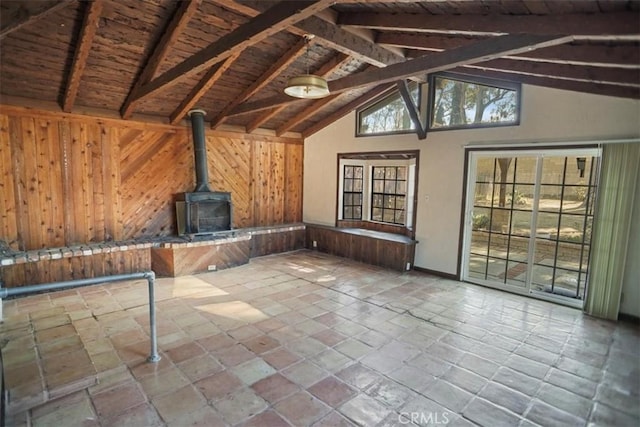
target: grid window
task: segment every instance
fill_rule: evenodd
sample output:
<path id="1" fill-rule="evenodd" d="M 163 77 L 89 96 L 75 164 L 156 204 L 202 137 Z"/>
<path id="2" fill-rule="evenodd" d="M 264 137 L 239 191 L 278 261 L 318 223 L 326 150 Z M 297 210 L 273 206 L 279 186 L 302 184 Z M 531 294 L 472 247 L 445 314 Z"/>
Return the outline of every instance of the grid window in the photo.
<path id="1" fill-rule="evenodd" d="M 371 220 L 395 224 L 404 225 L 406 220 L 405 217 L 406 192 L 407 184 L 407 168 L 403 166 L 382 167 L 374 166 L 372 176 L 371 211 Z"/>
<path id="2" fill-rule="evenodd" d="M 363 189 L 363 166 L 345 165 L 344 167 L 343 190 L 343 219 L 348 220 L 362 220 Z"/>

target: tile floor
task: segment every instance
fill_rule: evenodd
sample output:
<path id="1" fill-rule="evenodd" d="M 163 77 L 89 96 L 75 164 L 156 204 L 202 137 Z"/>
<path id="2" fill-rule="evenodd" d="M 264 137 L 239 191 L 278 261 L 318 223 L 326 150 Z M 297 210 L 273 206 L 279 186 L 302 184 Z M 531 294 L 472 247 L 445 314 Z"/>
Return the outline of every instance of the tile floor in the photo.
<path id="1" fill-rule="evenodd" d="M 45 384 L 64 373 L 77 381 L 77 370 L 91 374 L 81 350 L 64 344 L 80 342 L 97 375 L 97 382 L 31 409 L 7 416 L 7 425 L 93 426 L 338 426 L 465 425 L 503 426 L 569 425 L 636 426 L 640 423 L 640 332 L 637 326 L 597 320 L 565 307 L 414 272 L 400 274 L 309 251 L 303 251 L 254 259 L 248 265 L 213 273 L 156 281 L 158 336 L 162 360 L 155 365 L 145 362 L 149 349 L 146 281 L 95 286 L 5 301 L 2 345 L 23 345 L 25 357 L 14 359 L 4 371 L 19 370 L 26 378 L 41 363 Z M 57 360 L 65 360 L 65 347 L 76 351 L 62 366 L 44 364 L 48 354 L 40 348 L 55 349 Z M 7 331 L 31 331 L 31 341 Z"/>

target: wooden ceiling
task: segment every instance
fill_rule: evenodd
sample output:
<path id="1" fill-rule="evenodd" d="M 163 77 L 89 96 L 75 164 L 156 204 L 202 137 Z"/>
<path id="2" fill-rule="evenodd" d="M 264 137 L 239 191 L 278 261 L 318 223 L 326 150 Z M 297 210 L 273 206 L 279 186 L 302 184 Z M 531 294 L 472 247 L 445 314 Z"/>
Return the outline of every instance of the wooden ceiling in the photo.
<path id="1" fill-rule="evenodd" d="M 427 1 L 341 0 L 296 1 L 170 0 L 44 0 L 22 1 L 0 0 L 0 91 L 4 103 L 53 101 L 68 113 L 96 109 L 129 118 L 139 115 L 157 116 L 168 122 L 179 123 L 192 107 L 205 109 L 211 126 L 241 126 L 249 132 L 264 129 L 310 135 L 405 79 L 424 79 L 428 73 L 446 70 L 568 90 L 639 99 L 640 95 L 640 2 L 624 0 L 474 0 Z M 297 100 L 282 93 L 288 78 L 308 71 L 327 77 L 332 95 L 321 100 Z"/>

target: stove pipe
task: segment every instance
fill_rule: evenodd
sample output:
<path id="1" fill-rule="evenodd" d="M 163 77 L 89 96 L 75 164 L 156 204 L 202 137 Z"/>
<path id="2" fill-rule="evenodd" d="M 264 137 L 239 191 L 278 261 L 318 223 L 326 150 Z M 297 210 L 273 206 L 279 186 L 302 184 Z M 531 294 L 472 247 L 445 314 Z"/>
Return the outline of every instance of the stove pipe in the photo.
<path id="1" fill-rule="evenodd" d="M 193 192 L 212 192 L 208 184 L 208 174 L 207 157 L 204 124 L 205 111 L 200 109 L 195 109 L 188 112 L 191 122 L 194 147 L 195 168 L 196 178 L 196 186 Z"/>

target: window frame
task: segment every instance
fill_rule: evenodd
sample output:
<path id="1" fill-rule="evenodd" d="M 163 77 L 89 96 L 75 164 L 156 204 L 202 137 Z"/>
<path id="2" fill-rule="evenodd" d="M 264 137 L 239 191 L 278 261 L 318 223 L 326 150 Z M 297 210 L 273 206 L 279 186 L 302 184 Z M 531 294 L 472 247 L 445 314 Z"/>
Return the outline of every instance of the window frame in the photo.
<path id="1" fill-rule="evenodd" d="M 420 150 L 402 150 L 396 151 L 362 152 L 338 153 L 336 165 L 336 178 L 337 182 L 335 212 L 335 227 L 354 227 L 388 232 L 407 236 L 413 239 L 415 234 L 417 215 L 419 166 L 420 162 Z M 372 165 L 379 163 L 383 166 L 403 166 L 407 167 L 405 209 L 405 225 L 370 220 L 370 214 L 372 182 Z M 351 220 L 343 218 L 343 165 L 363 165 L 364 169 L 362 220 Z"/>
<path id="2" fill-rule="evenodd" d="M 358 137 L 384 136 L 389 135 L 394 135 L 411 134 L 416 132 L 415 125 L 411 119 L 410 123 L 411 128 L 407 129 L 372 133 L 363 133 L 361 130 L 361 121 L 362 113 L 371 108 L 381 103 L 392 96 L 396 99 L 402 100 L 402 97 L 398 89 L 395 87 L 386 91 L 360 107 L 356 109 L 355 120 L 356 120 L 355 129 L 355 136 Z M 418 99 L 417 108 L 421 111 L 423 110 L 422 106 L 427 104 L 423 98 L 424 91 L 423 88 L 423 84 L 419 84 L 415 82 L 410 82 L 410 85 L 417 85 L 418 93 Z M 402 104 L 408 115 L 409 113 L 407 107 L 403 100 Z"/>
<path id="3" fill-rule="evenodd" d="M 369 218 L 370 221 L 402 226 L 407 226 L 407 211 L 408 197 L 409 165 L 384 165 L 371 163 L 370 207 Z M 393 208 L 384 207 L 384 197 L 399 197 L 403 198 L 402 208 L 397 208 L 397 200 Z M 375 177 L 375 168 L 382 168 L 384 177 L 381 180 Z M 394 192 L 390 193 L 386 192 L 386 186 L 387 182 L 394 182 Z M 393 211 L 393 221 L 388 221 L 384 220 L 385 215 L 385 211 Z M 398 168 L 404 168 L 405 178 L 401 180 L 397 179 Z M 382 206 L 380 207 L 374 205 L 375 196 L 381 196 L 383 200 Z M 375 181 L 382 181 L 383 191 L 379 192 L 375 191 Z M 404 182 L 404 194 L 397 193 L 397 186 L 399 182 Z M 395 168 L 395 178 L 387 178 L 387 169 Z M 381 209 L 382 219 L 374 219 L 374 209 Z M 403 212 L 404 222 L 396 222 L 397 212 Z"/>
<path id="4" fill-rule="evenodd" d="M 342 195 L 343 199 L 342 204 L 342 217 L 344 220 L 355 221 L 361 221 L 363 218 L 364 200 L 365 196 L 364 192 L 365 186 L 365 165 L 345 164 L 344 163 L 342 173 Z M 353 218 L 346 218 L 346 207 L 351 207 L 352 208 L 360 206 L 360 218 L 351 217 Z M 344 200 L 346 194 L 351 194 L 353 199 L 353 195 L 358 194 L 360 195 L 360 204 L 347 204 Z M 353 173 L 355 173 L 355 169 L 357 168 L 361 169 L 361 177 L 359 178 L 352 177 L 348 179 L 346 172 L 346 168 L 353 168 Z M 356 192 L 353 188 L 355 181 L 361 181 L 361 190 Z M 345 185 L 347 180 L 352 180 L 352 191 L 347 191 Z"/>
<path id="5" fill-rule="evenodd" d="M 441 72 L 428 75 L 428 81 L 427 114 L 428 132 L 434 132 L 456 130 L 500 127 L 515 126 L 519 126 L 521 121 L 522 105 L 522 85 L 516 82 L 448 72 Z M 433 123 L 432 116 L 434 108 L 436 89 L 435 81 L 438 77 L 470 84 L 475 84 L 502 89 L 512 90 L 516 92 L 516 109 L 517 115 L 515 121 L 503 123 L 496 122 L 438 127 L 433 127 Z"/>

